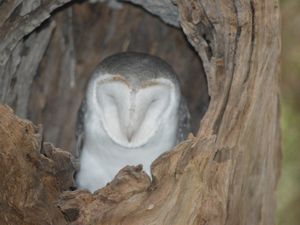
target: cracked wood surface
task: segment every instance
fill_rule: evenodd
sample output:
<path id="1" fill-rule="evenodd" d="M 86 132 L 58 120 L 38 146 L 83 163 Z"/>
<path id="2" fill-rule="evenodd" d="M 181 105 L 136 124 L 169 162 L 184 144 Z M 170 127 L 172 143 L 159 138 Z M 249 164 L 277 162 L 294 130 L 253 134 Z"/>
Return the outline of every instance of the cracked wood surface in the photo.
<path id="1" fill-rule="evenodd" d="M 196 137 L 190 136 L 187 140 L 161 156 L 152 165 L 152 182 L 139 166 L 127 167 L 120 171 L 113 181 L 93 194 L 82 190 L 63 191 L 72 186 L 70 182 L 62 189 L 59 184 L 54 191 L 45 184 L 46 193 L 52 196 L 55 201 L 47 201 L 40 205 L 41 209 L 49 211 L 49 221 L 57 219 L 56 224 L 107 224 L 138 225 L 142 224 L 153 225 L 178 224 L 223 225 L 271 225 L 275 225 L 276 187 L 280 169 L 280 158 L 279 97 L 278 82 L 280 47 L 279 7 L 277 0 L 223 0 L 219 1 L 201 0 L 174 0 L 178 9 L 180 25 L 201 59 L 208 83 L 208 92 L 211 100 L 208 109 L 201 121 L 201 125 Z M 21 128 L 16 130 L 19 125 L 14 122 L 19 120 L 9 112 L 0 116 L 2 135 L 1 158 L 9 143 L 14 143 L 7 153 L 18 156 L 27 168 L 29 175 L 15 182 L 20 185 L 26 179 L 43 174 L 31 169 L 33 165 L 26 161 L 26 152 L 36 152 L 36 147 L 26 144 Z M 22 208 L 0 216 L 4 224 L 11 224 L 14 213 L 21 218 L 28 214 Z M 2 51 L 1 62 L 6 62 L 11 56 L 10 69 L 1 70 L 4 78 L 9 77 L 15 66 L 11 66 L 16 63 L 12 55 L 3 61 L 11 51 Z M 4 185 L 0 194 L 1 208 L 7 200 L 7 196 L 14 199 L 15 192 L 11 193 Z M 10 42 L 0 35 L 0 46 L 16 46 L 22 35 Z M 16 178 L 20 172 L 19 166 L 12 164 L 7 164 L 0 160 L 1 167 L 16 171 Z M 30 139 L 37 143 L 36 132 L 31 132 Z M 15 199 L 17 204 L 24 195 L 19 194 Z M 11 34 L 17 30 L 25 32 L 21 28 L 15 27 Z M 41 198 L 34 198 L 33 203 L 39 202 Z M 143 5 L 145 1 L 135 1 L 135 3 Z M 37 158 L 42 157 L 37 153 L 32 153 Z M 12 8 L 7 8 L 6 13 L 12 12 Z M 8 28 L 4 24 L 0 32 Z M 27 20 L 34 19 L 31 13 Z M 24 224 L 33 224 L 30 219 Z M 6 133 L 10 127 L 12 133 Z M 33 7 L 35 14 L 39 11 Z M 24 14 L 29 10 L 21 10 Z M 4 13 L 1 18 L 7 18 Z M 35 216 L 40 215 L 38 210 Z M 17 16 L 16 21 L 21 20 Z M 7 37 L 11 37 L 9 31 Z"/>
<path id="2" fill-rule="evenodd" d="M 15 107 L 19 116 L 26 116 L 27 112 L 28 100 L 32 81 L 42 57 L 49 42 L 50 36 L 54 27 L 53 24 L 45 30 L 38 31 L 37 28 L 50 17 L 51 12 L 72 0 L 58 0 L 54 1 L 50 0 L 46 1 L 32 0 L 25 1 L 19 0 L 14 1 L 2 1 L 0 5 L 0 90 L 0 103 L 6 103 Z"/>
<path id="3" fill-rule="evenodd" d="M 74 168 L 71 154 L 62 150 L 53 147 L 51 144 L 43 142 L 39 127 L 35 126 L 30 121 L 22 120 L 15 116 L 9 107 L 0 105 L 0 163 L 1 167 L 0 174 L 1 179 L 0 188 L 0 224 L 16 224 L 37 224 L 41 225 L 54 224 L 67 224 L 63 214 L 56 206 L 55 204 L 61 192 L 66 190 L 73 185 L 73 178 Z"/>

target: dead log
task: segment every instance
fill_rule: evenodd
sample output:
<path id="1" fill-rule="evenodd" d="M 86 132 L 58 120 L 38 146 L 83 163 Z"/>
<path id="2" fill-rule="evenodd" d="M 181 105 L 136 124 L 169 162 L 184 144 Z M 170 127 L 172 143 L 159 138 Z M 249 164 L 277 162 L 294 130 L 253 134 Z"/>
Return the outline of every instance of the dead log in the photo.
<path id="1" fill-rule="evenodd" d="M 279 8 L 277 0 L 216 1 L 204 0 L 153 1 L 141 0 L 129 1 L 140 5 L 170 24 L 180 26 L 199 56 L 191 54 L 184 45 L 176 45 L 182 52 L 182 58 L 179 50 L 158 48 L 155 42 L 172 43 L 170 39 L 163 41 L 150 37 L 147 43 L 137 38 L 129 39 L 125 32 L 118 39 L 110 28 L 120 28 L 120 33 L 129 28 L 142 33 L 148 30 L 141 30 L 146 16 L 135 17 L 135 21 L 121 19 L 139 13 L 127 5 L 118 12 L 101 5 L 101 15 L 105 16 L 101 34 L 93 34 L 99 38 L 102 47 L 108 51 L 97 55 L 90 51 L 85 52 L 74 30 L 98 22 L 89 17 L 94 9 L 87 3 L 68 5 L 52 15 L 50 20 L 45 22 L 51 12 L 69 1 L 0 1 L 0 99 L 15 109 L 18 115 L 29 116 L 40 123 L 52 113 L 58 114 L 53 123 L 62 123 L 65 118 L 61 114 L 74 117 L 84 89 L 84 82 L 76 90 L 72 85 L 78 85 L 77 81 L 87 81 L 84 69 L 91 68 L 98 59 L 114 51 L 138 49 L 137 44 L 129 47 L 132 40 L 142 46 L 141 50 L 149 52 L 156 48 L 152 53 L 166 56 L 168 51 L 175 64 L 180 63 L 183 75 L 192 64 L 194 76 L 188 79 L 191 85 L 197 78 L 202 81 L 207 79 L 207 90 L 202 86 L 206 93 L 194 91 L 201 86 L 195 86 L 192 100 L 202 106 L 209 104 L 203 119 L 201 112 L 195 121 L 201 125 L 194 138 L 191 134 L 188 139 L 157 159 L 152 166 L 152 182 L 139 167 L 126 167 L 104 188 L 93 194 L 80 190 L 70 191 L 74 169 L 70 155 L 52 147 L 46 152 L 42 151 L 44 144 L 33 125 L 18 119 L 6 107 L 0 109 L 0 163 L 1 167 L 0 218 L 1 224 L 131 224 L 168 224 L 176 225 L 201 224 L 248 225 L 253 224 L 275 225 L 275 194 L 280 168 L 279 94 L 278 83 L 280 44 Z M 49 137 L 58 137 L 68 133 L 59 127 L 44 126 L 45 133 L 50 132 Z M 57 90 L 62 91 L 62 101 L 49 108 L 52 96 Z M 164 30 L 171 37 L 176 40 L 178 29 Z M 160 26 L 150 18 L 149 27 L 156 28 Z M 62 106 L 70 101 L 71 111 Z M 90 35 L 89 44 L 96 40 Z M 201 66 L 192 60 L 201 60 Z M 64 129 L 73 130 L 71 124 Z M 55 47 L 64 46 L 63 51 Z M 65 146 L 72 146 L 71 141 Z"/>
<path id="2" fill-rule="evenodd" d="M 0 163 L 1 167 L 0 174 L 1 179 L 0 188 L 1 192 L 0 197 L 0 224 L 67 224 L 61 211 L 57 208 L 55 204 L 62 191 L 67 190 L 73 185 L 73 177 L 74 169 L 71 154 L 65 151 L 55 148 L 50 143 L 44 143 L 38 127 L 34 126 L 31 122 L 17 118 L 11 109 L 4 106 L 0 106 L 0 138 Z"/>

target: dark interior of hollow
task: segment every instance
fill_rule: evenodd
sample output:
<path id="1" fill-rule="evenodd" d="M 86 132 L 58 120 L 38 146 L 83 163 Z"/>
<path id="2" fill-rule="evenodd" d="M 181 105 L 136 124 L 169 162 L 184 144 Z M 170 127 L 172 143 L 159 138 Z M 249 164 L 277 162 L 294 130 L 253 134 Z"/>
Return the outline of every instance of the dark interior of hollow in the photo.
<path id="1" fill-rule="evenodd" d="M 122 8 L 118 10 L 112 9 L 104 3 L 92 4 L 85 2 L 70 5 L 55 12 L 49 22 L 43 25 L 48 27 L 54 20 L 56 25 L 48 47 L 33 82 L 28 111 L 29 118 L 35 123 L 43 123 L 45 140 L 50 141 L 57 146 L 73 152 L 75 144 L 75 127 L 77 111 L 83 98 L 89 77 L 96 65 L 104 58 L 112 54 L 123 51 L 136 51 L 149 53 L 160 57 L 169 63 L 179 76 L 182 86 L 182 93 L 186 98 L 191 112 L 193 133 L 196 133 L 199 127 L 200 121 L 206 110 L 209 102 L 206 79 L 203 71 L 202 64 L 197 54 L 189 44 L 182 30 L 167 25 L 158 18 L 152 15 L 141 8 L 130 4 L 123 4 Z"/>

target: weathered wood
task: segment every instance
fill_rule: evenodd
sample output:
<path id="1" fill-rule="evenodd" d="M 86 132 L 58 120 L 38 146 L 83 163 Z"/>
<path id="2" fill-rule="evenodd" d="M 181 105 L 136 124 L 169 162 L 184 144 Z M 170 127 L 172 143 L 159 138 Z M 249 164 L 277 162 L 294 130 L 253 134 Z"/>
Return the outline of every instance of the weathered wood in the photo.
<path id="1" fill-rule="evenodd" d="M 53 25 L 50 25 L 46 30 L 40 31 L 35 31 L 46 19 L 50 17 L 50 13 L 54 10 L 70 1 L 71 0 L 44 1 L 42 2 L 37 0 L 25 1 L 20 0 L 18 1 L 3 1 L 0 6 L 0 90 L 0 102 L 4 102 L 14 107 L 19 115 L 26 116 L 28 103 L 28 99 L 33 78 L 36 73 L 37 68 L 43 55 L 49 41 Z M 28 35 L 33 31 L 34 35 Z"/>
<path id="2" fill-rule="evenodd" d="M 122 0 L 125 1 L 130 2 L 141 6 L 154 15 L 156 15 L 160 17 L 163 21 L 176 27 L 180 27 L 180 25 L 178 9 L 174 3 L 172 3 L 176 1 L 168 0 Z"/>
<path id="3" fill-rule="evenodd" d="M 1 164 L 0 176 L 1 180 L 0 185 L 0 224 L 38 224 L 42 225 L 51 224 L 67 224 L 61 211 L 56 207 L 55 202 L 62 191 L 66 190 L 73 185 L 73 178 L 74 168 L 72 162 L 71 155 L 64 151 L 54 148 L 50 143 L 44 143 L 39 129 L 28 121 L 22 120 L 13 115 L 12 110 L 4 106 L 0 106 L 0 166 Z"/>
<path id="4" fill-rule="evenodd" d="M 193 225 L 198 224 L 235 225 L 275 225 L 275 192 L 280 169 L 280 157 L 279 98 L 278 81 L 280 46 L 279 6 L 277 0 L 213 1 L 209 0 L 176 0 L 180 25 L 201 59 L 206 77 L 210 99 L 208 110 L 201 121 L 201 126 L 195 138 L 191 134 L 188 139 L 160 157 L 152 165 L 152 182 L 139 166 L 124 168 L 109 185 L 93 194 L 81 190 L 64 192 L 57 202 L 66 219 L 56 222 L 63 225 L 67 221 L 71 224 L 103 224 L 112 225 L 116 224 L 129 225 L 152 224 Z M 91 67 L 99 57 L 99 53 L 94 58 L 89 50 L 80 52 L 76 50 L 83 40 L 94 47 L 95 39 L 76 39 L 75 30 L 80 27 L 80 23 L 87 25 L 99 21 L 90 19 L 91 10 L 78 4 L 71 12 L 68 7 L 64 13 L 56 17 L 57 28 L 51 40 L 49 49 L 40 66 L 40 83 L 35 83 L 35 88 L 52 87 L 52 91 L 46 90 L 38 101 L 31 100 L 31 108 L 39 109 L 50 102 L 45 96 L 55 92 L 55 86 L 47 85 L 58 80 L 51 80 L 51 75 L 58 71 L 61 76 L 63 70 L 69 76 L 59 79 L 62 90 L 72 84 L 72 79 L 79 75 L 84 77 L 84 70 L 89 66 L 81 66 L 85 60 Z M 102 24 L 101 29 L 106 31 L 104 40 L 110 40 L 110 47 L 119 46 L 129 49 L 125 41 L 120 43 L 110 28 L 118 25 Z M 119 11 L 112 11 L 102 8 L 105 18 L 119 18 L 121 22 L 128 15 L 138 15 L 126 8 Z M 17 135 L 5 135 L 5 141 L 12 144 L 14 140 L 22 141 L 22 132 Z M 59 41 L 74 37 L 73 41 L 65 41 L 63 51 L 54 48 Z M 2 70 L 3 78 L 9 79 L 16 66 L 11 66 L 9 70 Z M 62 62 L 59 68 L 50 69 L 55 57 Z M 151 1 L 134 0 L 133 2 L 147 8 Z M 120 26 L 118 32 L 126 39 L 127 27 Z M 50 201 L 40 207 L 52 210 L 54 203 Z M 53 199 L 58 199 L 58 192 L 66 189 L 70 184 L 55 192 Z M 161 17 L 170 9 L 166 9 L 155 13 Z M 4 224 L 9 224 L 13 217 L 5 217 Z M 54 214 L 49 214 L 49 221 L 59 213 L 56 209 Z M 72 13 L 79 13 L 82 17 L 71 17 Z M 26 148 L 22 149 L 15 145 L 11 149 L 19 149 L 26 152 Z M 103 50 L 108 42 L 100 42 Z M 12 150 L 10 154 L 25 155 Z M 9 165 L 1 163 L 8 172 Z M 1 94 L 1 99 L 6 96 L 7 90 Z M 36 170 L 27 176 L 35 177 Z M 150 38 L 148 48 L 155 41 Z M 112 20 L 111 24 L 123 23 Z M 10 197 L 14 197 L 13 193 L 7 192 Z M 32 131 L 31 139 L 36 140 Z M 168 5 L 171 1 L 162 1 Z M 4 55 L 12 54 L 8 50 Z M 85 84 L 79 84 L 82 90 Z M 6 121 L 2 116 L 0 121 Z M 80 93 L 73 97 L 80 97 Z M 73 18 L 70 24 L 69 18 Z M 183 64 L 183 68 L 189 68 Z M 1 188 L 6 191 L 7 187 Z M 176 53 L 172 51 L 171 56 Z"/>

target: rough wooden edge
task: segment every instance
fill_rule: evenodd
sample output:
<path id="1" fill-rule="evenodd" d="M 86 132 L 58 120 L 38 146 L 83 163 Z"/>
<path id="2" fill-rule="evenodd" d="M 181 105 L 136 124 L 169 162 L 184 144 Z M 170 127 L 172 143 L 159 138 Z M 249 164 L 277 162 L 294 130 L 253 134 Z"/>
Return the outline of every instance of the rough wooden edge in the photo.
<path id="1" fill-rule="evenodd" d="M 278 66 L 280 50 L 279 9 L 277 0 L 221 1 L 216 2 L 205 0 L 179 0 L 178 5 L 181 25 L 189 40 L 201 57 L 208 80 L 211 102 L 196 138 L 191 138 L 156 160 L 152 165 L 153 181 L 151 185 L 139 168 L 129 167 L 119 173 L 113 182 L 93 195 L 83 191 L 65 193 L 59 203 L 62 211 L 73 224 L 232 224 L 274 224 L 275 202 L 275 194 L 280 162 L 280 144 L 278 82 Z M 2 64 L 6 62 L 8 54 L 18 41 L 12 40 L 14 35 L 21 38 L 33 30 L 48 14 L 41 13 L 36 17 L 34 13 L 28 18 L 42 18 L 32 22 L 30 28 L 23 23 L 25 29 L 18 27 L 5 37 L 0 48 L 5 50 L 1 58 Z M 69 212 L 78 212 L 75 216 Z"/>

